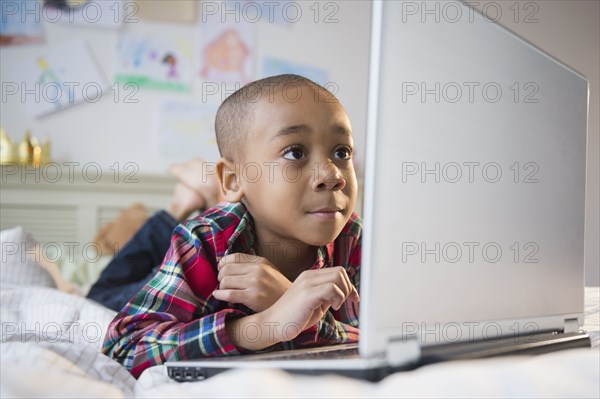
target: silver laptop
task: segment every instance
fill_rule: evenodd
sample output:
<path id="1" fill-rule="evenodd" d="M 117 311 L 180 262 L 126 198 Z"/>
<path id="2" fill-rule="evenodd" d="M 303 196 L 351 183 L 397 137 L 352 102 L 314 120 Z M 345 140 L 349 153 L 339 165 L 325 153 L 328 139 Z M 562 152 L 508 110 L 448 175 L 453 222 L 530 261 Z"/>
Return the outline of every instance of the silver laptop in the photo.
<path id="1" fill-rule="evenodd" d="M 584 287 L 584 212 L 588 95 L 588 83 L 583 76 L 460 2 L 439 2 L 439 16 L 425 11 L 423 2 L 375 1 L 373 6 L 367 149 L 365 173 L 363 254 L 361 270 L 360 337 L 359 347 L 344 346 L 352 361 L 329 348 L 166 363 L 170 377 L 183 381 L 202 379 L 234 367 L 275 367 L 293 371 L 317 373 L 332 372 L 376 380 L 395 370 L 412 367 L 434 361 L 525 352 L 535 353 L 590 344 L 588 336 L 579 329 L 583 325 Z"/>

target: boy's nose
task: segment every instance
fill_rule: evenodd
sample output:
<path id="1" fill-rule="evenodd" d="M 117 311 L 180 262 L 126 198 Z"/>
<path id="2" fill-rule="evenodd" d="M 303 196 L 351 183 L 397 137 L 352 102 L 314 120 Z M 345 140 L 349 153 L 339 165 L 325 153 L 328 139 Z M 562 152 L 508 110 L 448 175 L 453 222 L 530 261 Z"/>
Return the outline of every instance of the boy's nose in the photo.
<path id="1" fill-rule="evenodd" d="M 331 161 L 323 165 L 315 165 L 314 174 L 315 172 L 315 178 L 313 184 L 313 190 L 318 191 L 325 190 L 329 190 L 336 191 L 341 190 L 345 187 L 346 181 L 343 176 L 339 169 Z"/>

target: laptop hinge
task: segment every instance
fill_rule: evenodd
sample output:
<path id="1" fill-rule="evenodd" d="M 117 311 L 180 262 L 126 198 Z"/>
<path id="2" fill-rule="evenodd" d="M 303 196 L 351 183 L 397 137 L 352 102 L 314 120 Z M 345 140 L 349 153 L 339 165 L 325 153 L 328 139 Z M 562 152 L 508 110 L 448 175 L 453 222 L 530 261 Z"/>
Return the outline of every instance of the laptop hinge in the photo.
<path id="1" fill-rule="evenodd" d="M 388 364 L 393 367 L 403 366 L 404 365 L 417 362 L 421 356 L 421 348 L 417 338 L 407 338 L 405 337 L 400 339 L 391 341 L 388 346 L 386 356 Z"/>
<path id="2" fill-rule="evenodd" d="M 565 319 L 564 324 L 564 333 L 573 333 L 579 331 L 579 326 L 578 319 L 576 318 L 572 318 L 570 319 Z"/>

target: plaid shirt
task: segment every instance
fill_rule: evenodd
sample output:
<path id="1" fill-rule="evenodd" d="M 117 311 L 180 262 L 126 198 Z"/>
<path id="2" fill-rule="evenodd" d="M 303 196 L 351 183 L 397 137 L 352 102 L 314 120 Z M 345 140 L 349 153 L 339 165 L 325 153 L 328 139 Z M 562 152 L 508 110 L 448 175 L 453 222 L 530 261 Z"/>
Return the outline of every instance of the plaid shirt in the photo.
<path id="1" fill-rule="evenodd" d="M 243 305 L 219 301 L 212 296 L 212 292 L 218 287 L 217 264 L 222 257 L 234 253 L 254 254 L 253 247 L 255 232 L 251 215 L 242 204 L 224 203 L 207 211 L 202 215 L 177 226 L 173 233 L 170 247 L 160 268 L 154 277 L 121 311 L 109 325 L 102 351 L 128 368 L 136 378 L 148 367 L 169 361 L 248 353 L 245 349 L 236 347 L 231 341 L 225 329 L 225 323 L 228 318 L 237 318 L 252 314 L 252 310 Z M 358 308 L 349 300 L 337 311 L 330 309 L 317 324 L 300 333 L 294 340 L 274 345 L 266 350 L 277 350 L 339 343 L 356 342 L 358 338 Z M 317 260 L 311 269 L 343 265 L 350 279 L 358 291 L 361 250 L 361 219 L 354 213 L 335 241 L 319 248 Z"/>

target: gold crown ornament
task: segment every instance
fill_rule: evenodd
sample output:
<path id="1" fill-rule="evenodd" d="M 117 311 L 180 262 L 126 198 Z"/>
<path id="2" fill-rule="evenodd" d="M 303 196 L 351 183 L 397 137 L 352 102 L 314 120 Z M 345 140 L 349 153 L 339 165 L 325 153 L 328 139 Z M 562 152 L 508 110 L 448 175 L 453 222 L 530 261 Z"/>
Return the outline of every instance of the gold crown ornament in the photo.
<path id="1" fill-rule="evenodd" d="M 12 142 L 10 138 L 6 134 L 3 128 L 0 128 L 0 164 L 4 165 L 7 164 L 13 163 L 17 161 L 15 146 Z"/>

